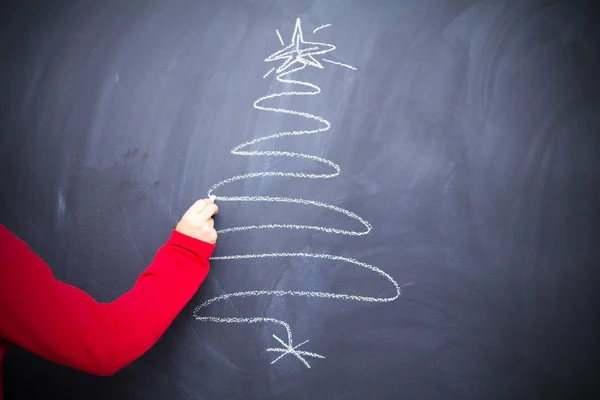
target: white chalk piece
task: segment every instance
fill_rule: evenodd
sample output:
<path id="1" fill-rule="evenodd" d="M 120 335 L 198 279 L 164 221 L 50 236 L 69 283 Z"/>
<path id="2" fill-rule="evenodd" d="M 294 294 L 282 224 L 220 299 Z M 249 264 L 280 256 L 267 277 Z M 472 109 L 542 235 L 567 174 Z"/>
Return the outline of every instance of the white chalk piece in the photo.
<path id="1" fill-rule="evenodd" d="M 249 173 L 230 177 L 215 184 L 210 188 L 208 194 L 211 198 L 215 198 L 214 191 L 236 181 L 260 178 L 330 179 L 338 176 L 341 170 L 339 166 L 330 160 L 312 155 L 286 151 L 265 150 L 257 151 L 246 149 L 258 143 L 281 137 L 318 134 L 331 130 L 331 123 L 324 118 L 305 112 L 289 109 L 271 107 L 262 105 L 266 101 L 288 96 L 315 96 L 321 93 L 321 88 L 312 83 L 286 78 L 287 76 L 311 66 L 321 69 L 325 68 L 315 57 L 335 50 L 335 45 L 304 41 L 300 20 L 297 19 L 292 38 L 291 44 L 268 57 L 265 62 L 281 61 L 282 65 L 276 69 L 276 80 L 288 87 L 294 85 L 305 90 L 279 92 L 264 96 L 254 102 L 253 107 L 259 111 L 286 114 L 301 117 L 317 122 L 322 126 L 311 130 L 298 130 L 282 132 L 256 138 L 236 146 L 231 150 L 231 154 L 252 157 L 284 157 L 314 161 L 330 168 L 331 172 L 319 174 L 270 171 Z M 310 292 L 296 289 L 290 290 L 249 290 L 223 294 L 206 300 L 194 310 L 194 316 L 198 321 L 215 323 L 242 324 L 270 323 L 285 329 L 287 341 L 276 335 L 271 336 L 283 347 L 270 347 L 265 350 L 270 353 L 280 353 L 270 364 L 274 364 L 288 354 L 294 356 L 308 368 L 312 368 L 305 358 L 325 359 L 325 357 L 316 353 L 297 349 L 309 342 L 307 340 L 295 345 L 291 328 L 287 322 L 269 317 L 224 317 L 200 315 L 200 312 L 206 310 L 211 304 L 236 298 L 255 296 L 269 296 L 273 297 L 288 296 L 379 303 L 395 301 L 400 295 L 400 286 L 391 276 L 379 268 L 351 258 L 327 254 L 278 252 L 263 254 L 243 254 L 215 256 L 211 260 L 245 261 L 277 258 L 281 259 L 300 258 L 314 259 L 330 262 L 341 262 L 371 271 L 380 279 L 389 282 L 391 289 L 389 293 L 374 297 L 343 293 Z M 219 229 L 218 234 L 253 230 L 293 229 L 298 230 L 312 230 L 324 233 L 354 236 L 368 235 L 372 228 L 369 222 L 352 212 L 336 206 L 317 201 L 297 198 L 262 196 L 219 196 L 220 202 L 241 202 L 286 203 L 317 207 L 342 214 L 356 221 L 363 227 L 359 230 L 346 230 L 323 226 L 288 224 L 270 224 L 230 227 Z M 320 59 L 330 64 L 339 66 L 356 71 L 356 67 L 326 59 Z M 273 67 L 262 78 L 269 76 L 274 71 Z M 321 25 L 315 32 L 331 25 Z M 280 33 L 276 30 L 277 35 L 284 46 Z"/>
<path id="2" fill-rule="evenodd" d="M 216 195 L 210 195 L 209 198 L 214 202 L 216 199 Z"/>

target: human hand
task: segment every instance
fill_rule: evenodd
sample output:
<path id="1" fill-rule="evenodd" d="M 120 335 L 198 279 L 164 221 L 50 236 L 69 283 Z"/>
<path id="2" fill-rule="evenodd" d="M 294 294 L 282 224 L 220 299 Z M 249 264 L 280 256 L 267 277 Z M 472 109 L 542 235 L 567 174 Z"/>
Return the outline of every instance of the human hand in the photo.
<path id="1" fill-rule="evenodd" d="M 189 209 L 188 209 L 179 222 L 176 227 L 176 231 L 199 240 L 209 243 L 215 244 L 217 240 L 217 233 L 214 227 L 214 222 L 213 215 L 218 214 L 218 207 L 211 198 L 197 200 Z"/>

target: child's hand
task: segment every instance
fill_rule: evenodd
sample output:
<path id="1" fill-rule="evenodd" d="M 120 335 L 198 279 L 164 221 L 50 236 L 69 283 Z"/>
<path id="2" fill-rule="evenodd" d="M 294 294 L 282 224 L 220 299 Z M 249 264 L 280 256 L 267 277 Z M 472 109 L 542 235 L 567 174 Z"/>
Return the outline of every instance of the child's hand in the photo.
<path id="1" fill-rule="evenodd" d="M 208 243 L 215 244 L 217 240 L 217 233 L 214 227 L 214 221 L 212 217 L 218 212 L 218 207 L 211 198 L 197 200 L 183 216 L 177 225 L 176 230 L 181 233 Z"/>

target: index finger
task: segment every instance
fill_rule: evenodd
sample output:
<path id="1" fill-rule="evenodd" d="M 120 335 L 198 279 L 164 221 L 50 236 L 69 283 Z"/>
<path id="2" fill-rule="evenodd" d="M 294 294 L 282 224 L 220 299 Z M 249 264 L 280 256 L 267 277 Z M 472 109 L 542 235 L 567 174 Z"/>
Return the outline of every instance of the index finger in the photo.
<path id="1" fill-rule="evenodd" d="M 198 214 L 202 212 L 206 207 L 209 204 L 213 202 L 209 199 L 204 198 L 204 199 L 197 200 L 186 212 L 185 214 Z"/>
<path id="2" fill-rule="evenodd" d="M 218 213 L 218 206 L 213 203 L 209 203 L 200 213 L 200 218 L 203 220 L 207 220 L 211 218 L 214 214 Z"/>

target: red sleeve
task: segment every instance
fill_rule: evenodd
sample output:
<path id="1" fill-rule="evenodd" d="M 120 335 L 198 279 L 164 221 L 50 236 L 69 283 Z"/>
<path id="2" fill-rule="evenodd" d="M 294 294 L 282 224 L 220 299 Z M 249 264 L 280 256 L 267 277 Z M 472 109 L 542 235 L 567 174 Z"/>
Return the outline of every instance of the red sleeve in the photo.
<path id="1" fill-rule="evenodd" d="M 208 273 L 209 261 L 215 246 L 174 231 L 167 242 L 157 253 L 152 263 L 139 278 L 133 288 L 112 303 L 98 303 L 84 292 L 75 287 L 56 280 L 47 265 L 29 249 L 27 245 L 0 224 L 0 336 L 7 340 L 49 360 L 98 375 L 111 375 L 142 355 L 155 343 L 182 309 L 191 299 Z"/>

